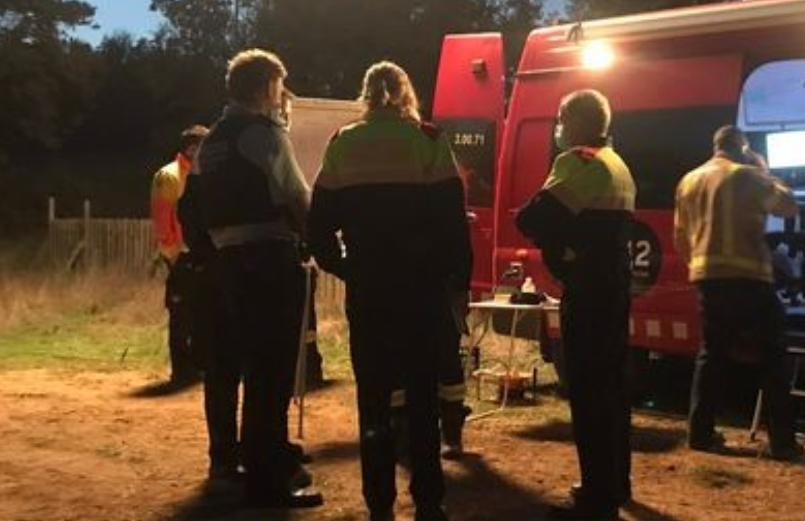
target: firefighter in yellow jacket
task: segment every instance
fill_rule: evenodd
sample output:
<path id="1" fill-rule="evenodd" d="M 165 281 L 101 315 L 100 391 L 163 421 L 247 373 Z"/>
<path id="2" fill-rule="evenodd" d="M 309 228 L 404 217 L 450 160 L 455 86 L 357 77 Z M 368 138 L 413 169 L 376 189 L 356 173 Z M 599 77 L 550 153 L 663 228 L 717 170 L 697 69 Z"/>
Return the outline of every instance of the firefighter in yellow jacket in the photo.
<path id="1" fill-rule="evenodd" d="M 774 291 L 771 255 L 764 238 L 766 216 L 770 213 L 784 218 L 797 215 L 798 207 L 790 189 L 770 175 L 762 157 L 750 149 L 743 133 L 733 126 L 724 126 L 716 132 L 714 138 L 714 157 L 684 177 L 677 187 L 674 236 L 676 248 L 688 264 L 690 280 L 699 290 L 704 340 L 697 358 L 691 395 L 689 421 L 689 445 L 693 450 L 718 451 L 725 441 L 714 427 L 725 362 L 734 348 L 754 350 L 763 369 L 762 385 L 769 415 L 770 453 L 775 459 L 790 460 L 800 458 L 803 450 L 795 443 L 792 408 L 784 365 L 785 349 L 782 336 L 784 315 L 781 304 Z"/>
<path id="2" fill-rule="evenodd" d="M 197 381 L 199 377 L 198 369 L 190 350 L 191 323 L 192 323 L 190 308 L 187 301 L 192 281 L 192 266 L 182 236 L 182 230 L 178 215 L 178 203 L 184 191 L 187 176 L 193 166 L 194 159 L 199 146 L 208 131 L 205 127 L 197 125 L 182 131 L 179 150 L 174 161 L 160 168 L 153 177 L 151 193 L 151 216 L 160 258 L 168 266 L 169 274 L 166 280 L 165 305 L 169 314 L 169 348 L 171 364 L 170 383 L 180 386 Z"/>
<path id="3" fill-rule="evenodd" d="M 562 284 L 561 325 L 574 437 L 577 448 L 582 479 L 581 484 L 572 487 L 573 505 L 554 507 L 551 512 L 552 519 L 617 519 L 619 506 L 630 498 L 630 410 L 624 374 L 626 360 L 630 301 L 630 267 L 628 244 L 636 192 L 629 169 L 609 144 L 607 137 L 611 116 L 608 100 L 597 91 L 586 90 L 570 93 L 560 104 L 556 143 L 565 151 L 558 156 L 544 186 L 517 215 L 517 227 L 540 248 L 547 265 Z"/>

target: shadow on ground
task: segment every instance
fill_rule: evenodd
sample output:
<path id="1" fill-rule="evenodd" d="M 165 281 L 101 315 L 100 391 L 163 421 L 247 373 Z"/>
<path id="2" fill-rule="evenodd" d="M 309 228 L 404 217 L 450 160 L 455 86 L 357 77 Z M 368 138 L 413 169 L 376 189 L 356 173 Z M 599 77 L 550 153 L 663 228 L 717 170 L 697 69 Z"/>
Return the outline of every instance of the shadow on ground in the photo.
<path id="1" fill-rule="evenodd" d="M 352 460 L 357 461 L 359 457 L 360 451 L 359 443 L 356 441 L 341 441 L 324 444 L 319 446 L 314 450 L 308 452 L 315 462 L 330 462 L 344 460 Z"/>
<path id="2" fill-rule="evenodd" d="M 209 483 L 205 483 L 197 489 L 196 494 L 176 506 L 173 513 L 165 517 L 164 521 L 278 521 L 288 521 L 294 518 L 292 512 L 286 510 L 245 508 L 242 503 L 242 491 L 240 487 L 230 485 L 225 487 L 213 487 Z"/>
<path id="3" fill-rule="evenodd" d="M 666 428 L 634 426 L 632 434 L 632 448 L 634 452 L 652 453 L 670 452 L 685 443 L 686 433 L 684 429 L 678 428 Z M 535 441 L 547 441 L 573 443 L 572 428 L 570 422 L 563 420 L 554 420 L 514 432 L 514 436 L 523 439 Z"/>
<path id="4" fill-rule="evenodd" d="M 133 390 L 126 395 L 133 398 L 156 398 L 172 396 L 182 393 L 200 384 L 202 380 L 194 380 L 179 382 L 169 380 L 146 384 Z"/>
<path id="5" fill-rule="evenodd" d="M 468 453 L 463 459 L 457 462 L 462 468 L 461 476 L 447 476 L 447 505 L 453 519 L 471 521 L 487 521 L 491 519 L 528 520 L 548 519 L 545 516 L 548 505 L 541 496 L 538 490 L 524 488 L 492 469 L 485 461 L 481 455 Z"/>
<path id="6" fill-rule="evenodd" d="M 630 518 L 636 521 L 678 521 L 678 518 L 662 513 L 638 501 L 633 501 L 621 509 L 631 515 Z"/>

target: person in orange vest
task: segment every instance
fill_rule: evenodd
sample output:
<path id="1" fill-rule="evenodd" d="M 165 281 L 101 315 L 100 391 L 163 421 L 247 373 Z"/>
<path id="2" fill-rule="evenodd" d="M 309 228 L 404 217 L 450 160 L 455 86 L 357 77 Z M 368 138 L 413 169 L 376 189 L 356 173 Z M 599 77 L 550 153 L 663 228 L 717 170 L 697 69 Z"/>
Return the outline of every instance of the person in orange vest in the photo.
<path id="1" fill-rule="evenodd" d="M 177 213 L 178 203 L 184 191 L 187 175 L 193 167 L 195 156 L 201 142 L 208 132 L 207 127 L 196 125 L 183 131 L 180 137 L 179 150 L 174 161 L 165 165 L 154 174 L 151 189 L 151 216 L 160 258 L 168 268 L 165 291 L 165 303 L 169 316 L 169 336 L 168 340 L 171 366 L 170 384 L 181 387 L 197 382 L 200 376 L 197 364 L 191 351 L 190 344 L 192 318 L 187 296 L 192 279 L 192 267 L 182 235 L 182 230 Z"/>
<path id="2" fill-rule="evenodd" d="M 724 126 L 714 134 L 714 156 L 701 166 L 684 176 L 677 187 L 674 232 L 675 246 L 687 263 L 690 281 L 698 287 L 702 317 L 703 341 L 697 358 L 691 393 L 688 443 L 692 450 L 717 452 L 724 447 L 724 437 L 715 430 L 715 417 L 722 387 L 722 376 L 727 360 L 736 349 L 747 349 L 754 352 L 763 370 L 762 385 L 769 415 L 770 454 L 781 461 L 802 459 L 803 449 L 795 442 L 793 413 L 785 367 L 785 346 L 783 342 L 784 310 L 773 286 L 772 258 L 764 236 L 766 216 L 770 214 L 789 218 L 798 215 L 798 206 L 790 189 L 770 174 L 763 158 L 750 149 L 743 133 L 734 126 Z"/>

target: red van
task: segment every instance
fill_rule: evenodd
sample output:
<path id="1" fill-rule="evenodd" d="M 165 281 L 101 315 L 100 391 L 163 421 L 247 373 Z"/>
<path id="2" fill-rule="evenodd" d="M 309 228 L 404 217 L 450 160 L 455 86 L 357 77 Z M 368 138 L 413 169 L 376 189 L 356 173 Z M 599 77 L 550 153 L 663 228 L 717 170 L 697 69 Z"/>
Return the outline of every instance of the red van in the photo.
<path id="1" fill-rule="evenodd" d="M 672 247 L 674 190 L 681 176 L 709 158 L 713 131 L 730 122 L 746 131 L 754 148 L 768 156 L 774 174 L 783 177 L 797 190 L 805 187 L 805 0 L 758 0 L 680 9 L 541 28 L 528 36 L 507 101 L 502 39 L 500 34 L 450 35 L 444 40 L 434 101 L 434 118 L 448 131 L 466 181 L 476 262 L 473 285 L 476 294 L 492 290 L 513 261 L 524 260 L 526 274 L 552 296 L 561 292 L 542 264 L 539 252 L 515 230 L 514 213 L 543 183 L 557 152 L 553 138 L 559 99 L 579 88 L 596 88 L 605 94 L 613 104 L 613 144 L 630 167 L 638 188 L 635 234 L 631 243 L 634 299 L 630 324 L 631 344 L 645 350 L 693 356 L 701 339 L 695 292 L 687 281 L 687 268 Z M 553 311 L 543 325 L 543 347 L 558 337 L 558 315 Z M 792 223 L 769 223 L 772 228 L 792 230 Z"/>

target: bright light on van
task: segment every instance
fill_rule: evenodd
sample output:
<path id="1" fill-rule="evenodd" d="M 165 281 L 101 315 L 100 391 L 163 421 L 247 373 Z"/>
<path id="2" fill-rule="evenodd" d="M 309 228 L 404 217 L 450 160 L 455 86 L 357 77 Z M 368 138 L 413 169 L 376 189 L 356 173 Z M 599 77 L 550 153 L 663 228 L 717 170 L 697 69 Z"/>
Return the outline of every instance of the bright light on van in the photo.
<path id="1" fill-rule="evenodd" d="M 606 42 L 600 41 L 593 41 L 583 45 L 581 53 L 582 63 L 585 68 L 596 69 L 605 69 L 612 65 L 615 58 L 613 50 Z"/>

